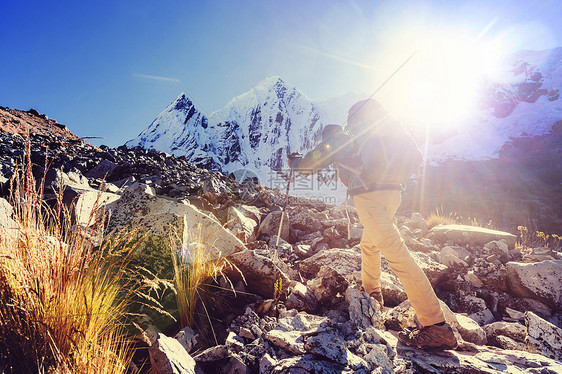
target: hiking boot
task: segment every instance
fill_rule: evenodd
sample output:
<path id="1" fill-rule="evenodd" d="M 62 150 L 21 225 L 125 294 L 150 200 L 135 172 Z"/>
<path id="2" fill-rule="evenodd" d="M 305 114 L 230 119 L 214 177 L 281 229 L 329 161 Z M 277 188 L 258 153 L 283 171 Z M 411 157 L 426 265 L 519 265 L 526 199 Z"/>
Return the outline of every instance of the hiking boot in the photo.
<path id="1" fill-rule="evenodd" d="M 374 298 L 380 305 L 382 307 L 384 307 L 384 301 L 382 293 L 378 291 L 374 291 L 370 293 L 370 297 Z"/>
<path id="2" fill-rule="evenodd" d="M 422 349 L 431 350 L 440 350 L 453 349 L 458 346 L 457 340 L 449 324 L 445 323 L 443 326 L 434 325 L 426 326 L 420 329 L 410 330 L 406 329 L 398 334 L 398 340 L 404 344 L 410 346 L 415 346 Z"/>

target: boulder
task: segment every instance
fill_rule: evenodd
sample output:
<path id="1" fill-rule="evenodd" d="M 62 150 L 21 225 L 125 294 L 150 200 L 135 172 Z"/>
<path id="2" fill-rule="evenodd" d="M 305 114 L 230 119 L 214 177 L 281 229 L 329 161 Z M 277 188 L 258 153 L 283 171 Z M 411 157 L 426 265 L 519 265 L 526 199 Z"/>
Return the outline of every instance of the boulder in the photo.
<path id="1" fill-rule="evenodd" d="M 427 235 L 428 231 L 428 227 L 426 222 L 422 215 L 417 212 L 413 212 L 415 213 L 412 213 L 410 218 L 406 220 L 403 224 L 412 230 L 417 229 L 421 230 L 421 235 L 423 236 Z"/>
<path id="2" fill-rule="evenodd" d="M 475 321 L 481 326 L 483 326 L 491 323 L 495 321 L 495 318 L 493 314 L 490 310 L 486 308 L 480 311 L 476 312 L 470 314 L 469 317 Z"/>
<path id="3" fill-rule="evenodd" d="M 168 337 L 163 334 L 159 333 L 155 342 L 149 349 L 152 372 L 159 374 L 195 374 L 195 368 L 196 362 L 176 339 Z"/>
<path id="4" fill-rule="evenodd" d="M 525 312 L 525 321 L 527 328 L 527 335 L 525 339 L 526 346 L 526 350 L 533 353 L 539 353 L 547 357 L 560 361 L 562 361 L 562 329 L 541 318 L 532 312 Z"/>
<path id="5" fill-rule="evenodd" d="M 478 345 L 483 345 L 487 344 L 487 335 L 484 329 L 475 321 L 469 317 L 461 314 L 455 314 L 459 325 L 458 330 L 463 339 Z"/>
<path id="6" fill-rule="evenodd" d="M 282 279 L 282 287 L 284 291 L 291 282 L 288 276 L 269 258 L 261 255 L 252 250 L 246 250 L 234 253 L 227 257 L 229 261 L 235 268 L 228 271 L 231 278 L 236 279 L 241 277 L 240 273 L 242 274 L 246 282 L 248 290 L 267 298 L 273 297 L 274 291 L 274 284 L 278 279 Z"/>
<path id="7" fill-rule="evenodd" d="M 361 255 L 359 250 L 355 248 L 338 248 L 336 249 L 327 249 L 317 253 L 313 256 L 303 261 L 299 264 L 299 268 L 302 273 L 316 275 L 319 271 L 321 266 L 327 266 L 331 268 L 341 275 L 345 277 L 349 280 L 360 280 L 361 262 Z"/>
<path id="8" fill-rule="evenodd" d="M 183 233 L 185 243 L 195 242 L 205 245 L 209 252 L 209 259 L 228 255 L 245 249 L 244 243 L 229 231 L 214 217 L 201 211 L 186 201 L 178 201 L 174 199 L 158 197 L 150 186 L 136 183 L 130 187 L 125 189 L 120 199 L 104 206 L 112 212 L 110 224 L 111 229 L 119 229 L 125 227 L 133 227 L 145 230 L 157 236 L 166 237 L 173 233 Z"/>
<path id="9" fill-rule="evenodd" d="M 488 343 L 492 345 L 501 346 L 500 345 L 498 337 L 501 336 L 507 337 L 519 343 L 523 343 L 527 334 L 527 329 L 524 325 L 517 323 L 499 322 L 495 322 L 484 326 L 484 329 L 488 338 Z"/>
<path id="10" fill-rule="evenodd" d="M 430 237 L 439 242 L 444 243 L 448 241 L 461 245 L 469 245 L 482 247 L 489 242 L 504 239 L 509 248 L 514 248 L 517 237 L 514 235 L 506 232 L 466 225 L 451 224 L 453 225 L 441 225 L 433 227 L 430 231 Z"/>
<path id="11" fill-rule="evenodd" d="M 441 264 L 435 261 L 431 258 L 430 254 L 426 253 L 416 252 L 411 252 L 412 256 L 416 262 L 424 272 L 430 282 L 434 287 L 439 284 L 446 275 L 447 266 Z"/>
<path id="12" fill-rule="evenodd" d="M 546 261 L 535 263 L 530 263 L 508 262 L 506 266 L 507 270 L 507 279 L 509 288 L 512 294 L 516 296 L 533 298 L 542 302 L 554 309 L 558 309 L 562 308 L 562 277 L 559 276 L 562 274 L 562 260 L 557 260 L 553 261 Z"/>
<path id="13" fill-rule="evenodd" d="M 398 305 L 407 299 L 406 293 L 401 284 L 397 276 L 390 272 L 382 271 L 381 274 L 381 291 L 383 295 L 385 306 L 393 307 Z"/>

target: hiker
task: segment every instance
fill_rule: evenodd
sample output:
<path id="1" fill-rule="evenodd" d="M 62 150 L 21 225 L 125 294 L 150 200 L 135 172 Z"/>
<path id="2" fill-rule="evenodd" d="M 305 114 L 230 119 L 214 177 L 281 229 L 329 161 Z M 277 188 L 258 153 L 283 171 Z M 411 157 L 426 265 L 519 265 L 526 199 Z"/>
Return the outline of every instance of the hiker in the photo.
<path id="1" fill-rule="evenodd" d="M 380 252 L 383 253 L 392 271 L 398 276 L 423 328 L 411 330 L 406 329 L 397 335 L 402 343 L 424 349 L 451 349 L 457 347 L 457 341 L 450 326 L 446 322 L 437 297 L 425 274 L 411 256 L 394 222 L 394 216 L 401 202 L 402 183 L 414 173 L 422 162 L 422 156 L 413 139 L 403 128 L 376 100 L 368 99 L 356 103 L 349 111 L 346 129 L 336 125 L 326 125 L 322 135 L 322 142 L 303 158 L 289 157 L 289 166 L 300 174 L 308 175 L 331 164 L 337 168 L 340 178 L 347 187 L 364 229 L 360 245 L 362 257 L 361 275 L 364 290 L 383 306 L 383 297 L 380 284 L 381 266 Z"/>

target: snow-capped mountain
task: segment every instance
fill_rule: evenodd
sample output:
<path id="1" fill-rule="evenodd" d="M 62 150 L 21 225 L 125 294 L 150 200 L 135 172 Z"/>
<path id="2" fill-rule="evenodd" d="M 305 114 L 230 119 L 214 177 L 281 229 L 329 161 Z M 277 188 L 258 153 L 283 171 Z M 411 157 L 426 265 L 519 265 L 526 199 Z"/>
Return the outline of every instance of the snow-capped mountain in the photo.
<path id="1" fill-rule="evenodd" d="M 319 140 L 323 127 L 327 124 L 334 123 L 343 124 L 347 115 L 347 109 L 362 96 L 349 94 L 323 102 L 314 102 L 295 87 L 284 82 L 280 77 L 275 76 L 266 79 L 249 91 L 232 99 L 224 108 L 206 116 L 183 93 L 160 114 L 147 129 L 125 144 L 130 147 L 139 145 L 145 148 L 153 148 L 179 156 L 184 154 L 191 162 L 208 167 L 219 168 L 228 173 L 241 169 L 249 169 L 257 173 L 262 182 L 271 179 L 272 170 L 278 171 L 286 168 L 287 155 L 293 152 L 305 152 L 313 148 Z"/>

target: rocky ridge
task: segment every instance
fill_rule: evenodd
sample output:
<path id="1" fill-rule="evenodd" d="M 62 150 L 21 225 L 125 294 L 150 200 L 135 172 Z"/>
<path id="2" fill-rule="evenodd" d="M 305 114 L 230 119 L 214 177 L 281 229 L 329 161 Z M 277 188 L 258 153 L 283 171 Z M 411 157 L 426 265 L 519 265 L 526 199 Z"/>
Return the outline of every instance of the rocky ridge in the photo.
<path id="1" fill-rule="evenodd" d="M 245 283 L 236 271 L 228 274 L 236 289 L 245 293 L 230 297 L 235 307 L 215 324 L 219 345 L 210 344 L 200 337 L 205 331 L 177 330 L 177 326 L 160 327 L 148 318 L 144 325 L 150 333 L 150 353 L 153 372 L 192 373 L 196 372 L 327 373 L 343 372 L 386 373 L 501 373 L 556 373 L 562 371 L 562 283 L 558 275 L 562 270 L 562 254 L 556 249 L 516 247 L 514 234 L 458 225 L 429 228 L 420 214 L 397 218 L 397 224 L 413 256 L 426 273 L 441 300 L 448 321 L 458 334 L 461 343 L 458 349 L 444 352 L 426 352 L 400 345 L 395 336 L 400 329 L 419 325 L 399 282 L 383 260 L 382 291 L 386 302 L 383 308 L 360 289 L 360 251 L 358 246 L 362 230 L 353 207 L 335 206 L 301 199 L 290 202 L 278 246 L 277 237 L 284 194 L 248 182 L 241 184 L 219 173 L 200 169 L 183 158 L 177 158 L 154 150 L 96 147 L 83 143 L 67 144 L 62 137 L 31 134 L 30 143 L 36 175 L 42 175 L 46 156 L 53 158 L 46 180 L 47 198 L 62 186 L 69 203 L 75 201 L 76 224 L 88 224 L 80 217 L 94 203 L 87 197 L 102 187 L 102 204 L 117 217 L 111 224 L 113 229 L 137 224 L 159 235 L 171 226 L 184 231 L 203 224 L 209 242 L 221 241 L 220 251 L 245 275 Z M 6 196 L 15 161 L 25 154 L 25 140 L 19 135 L 0 131 L 0 161 L 2 176 L 2 193 Z M 0 198 L 0 225 L 10 227 L 11 211 L 8 203 Z M 281 278 L 281 297 L 274 298 L 274 285 Z M 161 263 L 161 275 L 169 264 Z"/>

